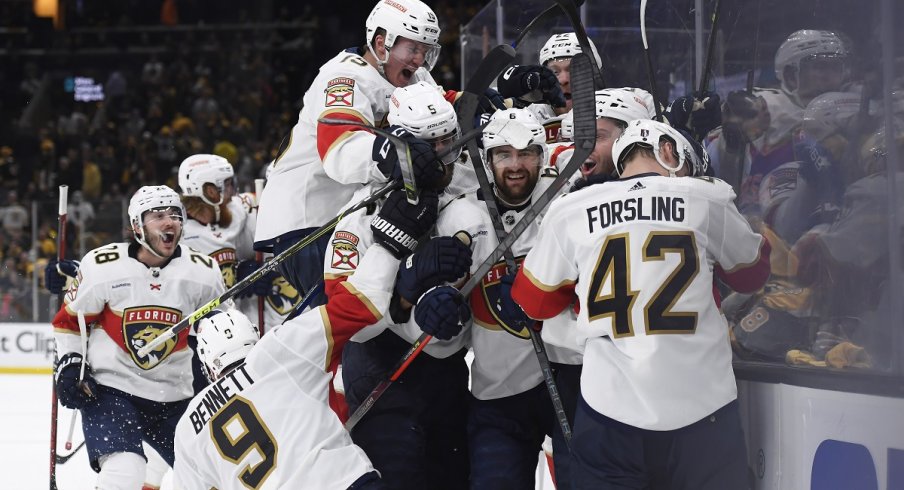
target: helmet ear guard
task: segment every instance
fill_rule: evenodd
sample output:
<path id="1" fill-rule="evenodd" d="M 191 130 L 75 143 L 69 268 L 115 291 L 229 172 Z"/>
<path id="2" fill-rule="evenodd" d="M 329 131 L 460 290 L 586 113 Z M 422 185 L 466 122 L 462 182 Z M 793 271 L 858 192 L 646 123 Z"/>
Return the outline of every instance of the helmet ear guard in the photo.
<path id="1" fill-rule="evenodd" d="M 687 165 L 690 176 L 700 176 L 704 175 L 708 166 L 708 157 L 701 146 L 702 156 L 698 154 L 687 138 L 669 125 L 648 119 L 638 119 L 630 122 L 624 132 L 617 138 L 612 147 L 613 159 L 618 176 L 622 175 L 627 158 L 635 147 L 639 145 L 651 149 L 657 162 L 673 178 Z M 670 143 L 674 146 L 677 165 L 672 167 L 662 156 L 662 150 L 661 146 L 664 141 Z"/>

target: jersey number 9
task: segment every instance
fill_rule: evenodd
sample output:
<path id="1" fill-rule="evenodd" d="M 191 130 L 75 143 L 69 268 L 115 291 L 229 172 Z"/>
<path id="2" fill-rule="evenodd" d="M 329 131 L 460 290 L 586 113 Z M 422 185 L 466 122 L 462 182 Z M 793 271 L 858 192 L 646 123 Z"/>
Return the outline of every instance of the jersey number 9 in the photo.
<path id="1" fill-rule="evenodd" d="M 267 427 L 261 419 L 251 401 L 237 395 L 219 411 L 210 421 L 210 433 L 215 446 L 223 458 L 239 465 L 253 449 L 259 454 L 261 461 L 254 466 L 246 465 L 241 472 L 239 478 L 245 486 L 251 489 L 259 489 L 276 466 L 278 449 L 276 441 Z"/>

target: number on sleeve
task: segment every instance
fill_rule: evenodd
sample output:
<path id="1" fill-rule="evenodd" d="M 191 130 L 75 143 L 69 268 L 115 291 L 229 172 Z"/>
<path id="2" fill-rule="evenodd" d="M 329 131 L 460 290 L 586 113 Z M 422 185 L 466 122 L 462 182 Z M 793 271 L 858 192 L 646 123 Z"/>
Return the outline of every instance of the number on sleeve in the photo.
<path id="1" fill-rule="evenodd" d="M 684 333 L 694 333 L 697 325 L 697 312 L 673 312 L 672 308 L 699 272 L 699 261 L 693 232 L 651 232 L 643 247 L 643 262 L 664 261 L 666 254 L 674 253 L 680 256 L 681 261 L 644 307 L 645 330 L 647 334 Z M 590 320 L 607 317 L 613 318 L 613 337 L 634 336 L 631 311 L 639 291 L 631 290 L 630 238 L 628 233 L 608 236 L 602 247 L 592 278 L 586 303 Z"/>
<path id="2" fill-rule="evenodd" d="M 213 268 L 213 258 L 194 253 L 191 253 L 190 256 L 192 262 L 199 263 L 203 264 L 209 268 Z"/>
<path id="3" fill-rule="evenodd" d="M 342 59 L 341 62 L 349 62 L 361 66 L 367 66 L 367 62 L 359 56 L 354 54 L 349 54 Z"/>
<path id="4" fill-rule="evenodd" d="M 95 261 L 97 264 L 101 264 L 114 261 L 118 259 L 120 255 L 115 244 L 110 246 L 99 248 L 95 253 Z"/>
<path id="5" fill-rule="evenodd" d="M 276 468 L 278 447 L 275 439 L 260 417 L 251 401 L 237 395 L 221 409 L 211 420 L 209 424 L 213 443 L 223 458 L 239 465 L 251 451 L 256 451 L 262 461 L 253 466 L 249 464 L 244 467 L 239 477 L 243 484 L 250 489 L 260 488 L 272 471 Z"/>

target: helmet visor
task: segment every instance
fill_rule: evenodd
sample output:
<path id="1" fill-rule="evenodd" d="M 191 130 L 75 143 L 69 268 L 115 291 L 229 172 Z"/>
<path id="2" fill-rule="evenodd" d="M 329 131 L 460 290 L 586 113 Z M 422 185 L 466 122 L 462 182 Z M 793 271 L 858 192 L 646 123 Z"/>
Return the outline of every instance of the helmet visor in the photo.
<path id="1" fill-rule="evenodd" d="M 455 150 L 443 155 L 442 154 L 457 141 L 460 135 L 458 128 L 454 132 L 435 138 L 426 140 L 433 148 L 437 155 L 441 155 L 441 161 L 443 165 L 450 165 L 456 162 L 459 158 L 462 152 L 462 148 L 460 147 Z"/>
<path id="2" fill-rule="evenodd" d="M 408 39 L 400 36 L 389 50 L 389 56 L 393 58 L 405 66 L 427 67 L 428 72 L 434 68 L 440 52 L 440 45 L 432 45 Z"/>

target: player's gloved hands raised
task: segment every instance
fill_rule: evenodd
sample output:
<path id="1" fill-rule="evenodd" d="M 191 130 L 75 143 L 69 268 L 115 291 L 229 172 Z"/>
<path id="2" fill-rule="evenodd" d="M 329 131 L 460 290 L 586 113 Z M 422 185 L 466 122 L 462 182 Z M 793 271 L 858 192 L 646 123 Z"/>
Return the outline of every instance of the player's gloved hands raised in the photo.
<path id="1" fill-rule="evenodd" d="M 96 398 L 97 384 L 91 375 L 92 371 L 89 365 L 85 366 L 84 379 L 80 385 L 79 380 L 80 369 L 83 358 L 81 354 L 72 352 L 63 356 L 58 363 L 56 369 L 56 384 L 57 396 L 62 405 L 71 409 L 80 409 Z"/>
<path id="2" fill-rule="evenodd" d="M 440 340 L 448 340 L 459 334 L 464 325 L 471 317 L 470 310 L 466 302 L 455 288 L 450 286 L 439 286 L 425 292 L 418 301 L 415 310 L 415 319 L 419 327 L 426 333 Z"/>
<path id="3" fill-rule="evenodd" d="M 425 245 L 400 263 L 396 284 L 396 290 L 401 297 L 413 305 L 425 291 L 441 284 L 454 282 L 467 274 L 472 263 L 472 257 L 470 248 L 458 238 L 445 236 L 430 239 Z"/>
<path id="4" fill-rule="evenodd" d="M 399 126 L 393 125 L 386 129 L 397 136 L 407 144 L 409 157 L 415 183 L 419 189 L 441 190 L 445 173 L 444 169 L 433 148 L 429 143 L 416 137 L 405 129 Z M 372 157 L 381 173 L 388 178 L 395 180 L 402 180 L 402 173 L 395 145 L 388 138 L 377 134 L 373 146 Z"/>
<path id="5" fill-rule="evenodd" d="M 65 286 L 68 277 L 76 277 L 80 263 L 75 260 L 68 260 L 58 261 L 55 257 L 48 262 L 44 272 L 45 288 L 50 292 L 54 294 L 60 294 Z"/>
<path id="6" fill-rule="evenodd" d="M 421 192 L 418 204 L 413 205 L 408 202 L 404 190 L 400 189 L 391 192 L 372 221 L 371 226 L 375 242 L 381 245 L 400 260 L 415 250 L 419 242 L 430 230 L 435 224 L 438 213 L 438 196 L 434 191 L 425 190 Z"/>
<path id="7" fill-rule="evenodd" d="M 673 127 L 688 130 L 694 139 L 699 142 L 703 140 L 709 132 L 722 124 L 722 110 L 720 96 L 716 93 L 707 91 L 703 93 L 701 98 L 697 98 L 693 95 L 688 95 L 675 99 L 669 106 L 664 114 Z"/>
<path id="8" fill-rule="evenodd" d="M 510 273 L 500 278 L 499 291 L 499 296 L 494 307 L 499 318 L 507 325 L 520 332 L 525 327 L 530 328 L 534 328 L 536 322 L 525 314 L 521 306 L 516 303 L 511 295 L 511 290 L 515 277 L 515 273 Z"/>
<path id="9" fill-rule="evenodd" d="M 535 103 L 543 101 L 555 107 L 566 107 L 566 100 L 564 94 L 555 74 L 547 68 L 537 65 L 513 65 L 497 78 L 497 86 L 501 95 L 505 98 L 517 98 L 529 103 Z"/>
<path id="10" fill-rule="evenodd" d="M 278 273 L 274 270 L 266 274 L 257 280 L 237 295 L 240 299 L 254 296 L 268 296 L 272 294 L 273 282 Z M 262 267 L 263 264 L 254 260 L 245 260 L 239 262 L 236 268 L 236 282 L 241 281 Z"/>

